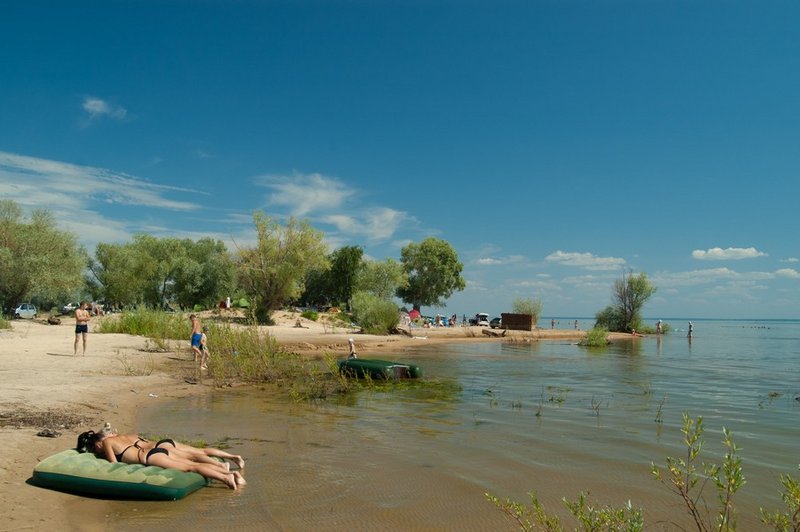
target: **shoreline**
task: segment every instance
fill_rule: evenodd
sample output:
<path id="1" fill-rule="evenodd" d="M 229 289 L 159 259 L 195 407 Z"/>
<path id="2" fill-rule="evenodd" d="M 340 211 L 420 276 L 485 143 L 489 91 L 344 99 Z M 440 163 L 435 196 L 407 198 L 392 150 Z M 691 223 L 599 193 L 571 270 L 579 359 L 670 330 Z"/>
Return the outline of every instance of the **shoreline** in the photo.
<path id="1" fill-rule="evenodd" d="M 138 413 L 141 406 L 162 399 L 173 399 L 206 393 L 213 389 L 210 380 L 190 384 L 185 381 L 195 373 L 187 342 L 178 342 L 178 352 L 147 352 L 147 338 L 120 334 L 89 334 L 87 356 L 73 356 L 74 324 L 72 319 L 62 319 L 62 325 L 50 325 L 41 320 L 12 320 L 12 329 L 0 331 L 0 368 L 5 392 L 0 402 L 0 444 L 4 450 L 5 462 L 0 468 L 0 496 L 6 503 L 0 515 L 6 522 L 5 530 L 60 528 L 104 531 L 109 523 L 106 500 L 77 496 L 36 487 L 29 483 L 34 466 L 47 456 L 74 446 L 77 433 L 100 427 L 105 420 L 127 432 L 138 432 Z M 344 327 L 332 327 L 300 318 L 294 313 L 276 313 L 276 325 L 264 327 L 283 349 L 315 358 L 331 352 L 347 354 L 347 338 L 354 337 L 358 354 L 365 356 L 395 352 L 405 356 L 422 343 L 499 342 L 529 342 L 548 340 L 577 342 L 586 332 L 572 329 L 538 329 L 530 332 L 508 331 L 505 337 L 485 336 L 478 327 L 414 328 L 411 336 L 398 335 L 382 336 L 365 335 Z M 36 433 L 45 428 L 59 432 L 58 437 L 39 437 Z M 631 339 L 629 334 L 610 335 L 610 340 Z"/>

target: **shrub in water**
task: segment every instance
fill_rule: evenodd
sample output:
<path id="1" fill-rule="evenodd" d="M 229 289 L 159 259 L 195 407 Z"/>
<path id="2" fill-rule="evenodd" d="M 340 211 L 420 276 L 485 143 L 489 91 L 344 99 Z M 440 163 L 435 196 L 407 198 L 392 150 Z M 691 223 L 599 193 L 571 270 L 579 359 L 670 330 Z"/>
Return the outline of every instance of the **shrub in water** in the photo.
<path id="1" fill-rule="evenodd" d="M 606 347 L 608 343 L 607 336 L 609 331 L 603 327 L 595 327 L 589 331 L 584 339 L 579 342 L 579 345 L 591 347 Z"/>

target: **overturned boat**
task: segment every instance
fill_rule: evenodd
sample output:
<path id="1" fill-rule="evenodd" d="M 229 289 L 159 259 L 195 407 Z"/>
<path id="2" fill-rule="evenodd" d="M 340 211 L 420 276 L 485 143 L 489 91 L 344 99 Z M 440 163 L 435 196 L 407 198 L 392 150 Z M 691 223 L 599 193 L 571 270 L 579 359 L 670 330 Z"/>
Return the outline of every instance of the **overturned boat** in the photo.
<path id="1" fill-rule="evenodd" d="M 418 366 L 396 362 L 374 359 L 349 358 L 337 361 L 337 363 L 340 373 L 353 377 L 360 378 L 368 376 L 372 379 L 389 380 L 416 378 L 422 377 L 422 371 Z"/>

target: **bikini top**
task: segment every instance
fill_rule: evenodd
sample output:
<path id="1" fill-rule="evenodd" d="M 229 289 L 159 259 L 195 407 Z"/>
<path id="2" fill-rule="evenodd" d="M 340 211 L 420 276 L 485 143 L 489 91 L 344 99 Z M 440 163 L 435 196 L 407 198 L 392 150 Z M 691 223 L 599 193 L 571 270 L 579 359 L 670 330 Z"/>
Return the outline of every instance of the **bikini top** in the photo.
<path id="1" fill-rule="evenodd" d="M 147 441 L 146 439 L 139 437 L 137 441 L 123 449 L 123 451 L 119 453 L 115 454 L 115 456 L 118 462 L 123 462 L 123 457 L 125 453 L 128 450 L 133 447 L 141 451 L 141 447 L 137 444 L 141 441 Z"/>

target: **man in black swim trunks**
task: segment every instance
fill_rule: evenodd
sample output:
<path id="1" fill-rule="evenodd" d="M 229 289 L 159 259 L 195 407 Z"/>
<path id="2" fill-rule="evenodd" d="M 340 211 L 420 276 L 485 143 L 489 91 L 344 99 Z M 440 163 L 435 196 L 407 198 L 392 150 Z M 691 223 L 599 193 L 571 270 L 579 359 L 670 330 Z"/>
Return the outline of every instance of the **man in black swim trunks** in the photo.
<path id="1" fill-rule="evenodd" d="M 74 356 L 77 355 L 77 349 L 79 341 L 82 336 L 83 346 L 83 355 L 85 355 L 88 332 L 88 323 L 91 317 L 90 313 L 87 309 L 87 304 L 85 301 L 81 301 L 79 307 L 75 312 L 76 320 L 74 350 Z"/>

